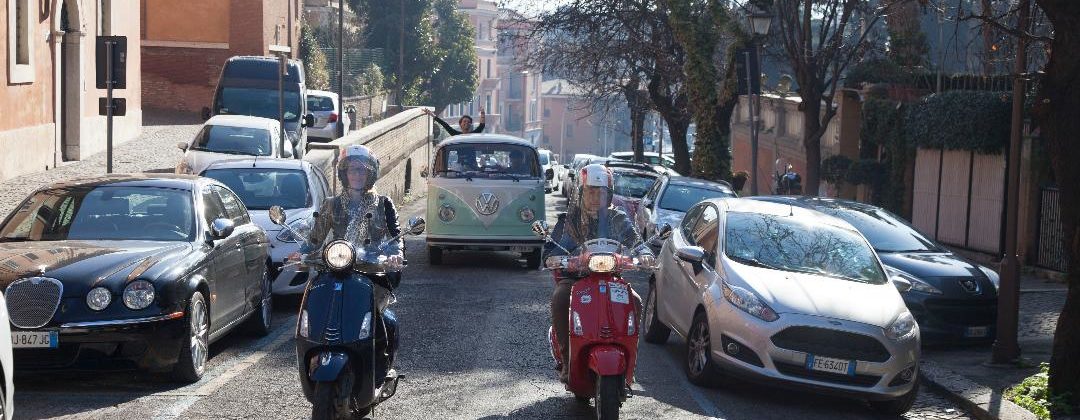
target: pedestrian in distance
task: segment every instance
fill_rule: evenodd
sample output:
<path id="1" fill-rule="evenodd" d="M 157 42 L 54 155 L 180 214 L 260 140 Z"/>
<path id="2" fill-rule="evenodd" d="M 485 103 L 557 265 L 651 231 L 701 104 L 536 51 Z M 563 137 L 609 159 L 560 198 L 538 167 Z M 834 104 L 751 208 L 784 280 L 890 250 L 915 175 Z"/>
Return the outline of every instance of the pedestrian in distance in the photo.
<path id="1" fill-rule="evenodd" d="M 480 111 L 479 123 L 474 129 L 472 125 L 473 121 L 472 117 L 468 115 L 464 115 L 460 117 L 458 123 L 459 129 L 455 129 L 429 109 L 424 108 L 424 113 L 434 118 L 435 122 L 441 125 L 446 132 L 451 136 L 459 135 L 463 133 L 482 133 L 485 127 L 485 112 L 481 107 Z"/>

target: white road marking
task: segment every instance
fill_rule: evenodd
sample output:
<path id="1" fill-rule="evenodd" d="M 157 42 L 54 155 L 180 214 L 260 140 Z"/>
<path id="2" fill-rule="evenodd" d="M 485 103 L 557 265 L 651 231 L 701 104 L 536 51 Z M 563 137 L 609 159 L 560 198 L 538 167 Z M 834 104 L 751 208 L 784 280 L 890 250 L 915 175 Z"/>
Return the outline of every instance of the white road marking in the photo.
<path id="1" fill-rule="evenodd" d="M 158 396 L 179 396 L 184 397 L 174 403 L 157 411 L 152 418 L 156 420 L 169 420 L 181 418 L 182 413 L 203 398 L 212 394 L 224 385 L 260 361 L 270 353 L 288 341 L 293 339 L 292 332 L 295 328 L 294 315 L 276 330 L 272 336 L 263 339 L 256 343 L 255 347 L 259 349 L 233 364 L 215 377 L 209 377 L 205 376 L 198 387 L 190 391 L 188 386 L 175 391 L 156 394 Z M 272 340 L 268 344 L 264 344 L 268 340 Z"/>
<path id="2" fill-rule="evenodd" d="M 683 389 L 695 402 L 708 417 L 716 419 L 724 419 L 727 417 L 701 391 L 687 380 L 684 375 L 677 374 L 682 370 L 677 365 L 676 367 L 665 352 L 658 358 L 662 360 L 668 370 L 675 373 L 678 377 L 677 381 Z"/>

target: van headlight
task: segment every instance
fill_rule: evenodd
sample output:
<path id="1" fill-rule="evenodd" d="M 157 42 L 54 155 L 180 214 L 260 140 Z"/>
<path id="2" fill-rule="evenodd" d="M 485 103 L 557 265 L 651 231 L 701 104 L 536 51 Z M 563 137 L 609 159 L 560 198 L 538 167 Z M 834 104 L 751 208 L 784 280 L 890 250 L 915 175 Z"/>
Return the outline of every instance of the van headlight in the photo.
<path id="1" fill-rule="evenodd" d="M 609 254 L 603 254 L 599 255 L 589 256 L 588 265 L 590 271 L 598 273 L 604 273 L 613 271 L 616 266 L 616 256 Z"/>
<path id="2" fill-rule="evenodd" d="M 124 303 L 129 309 L 136 310 L 146 309 L 154 300 L 155 296 L 154 286 L 149 282 L 144 280 L 137 280 L 128 284 L 125 288 L 123 294 Z"/>
<path id="3" fill-rule="evenodd" d="M 906 311 L 895 319 L 889 327 L 885 329 L 885 335 L 890 339 L 896 342 L 902 341 L 914 335 L 916 323 L 911 313 Z"/>
<path id="4" fill-rule="evenodd" d="M 894 277 L 898 277 L 908 281 L 912 285 L 911 290 L 923 293 L 940 295 L 944 293 L 937 288 L 922 280 L 912 275 L 900 270 L 886 266 L 885 268 L 890 280 Z"/>
<path id="5" fill-rule="evenodd" d="M 445 223 L 449 223 L 453 221 L 456 216 L 456 211 L 454 207 L 448 204 L 445 204 L 439 207 L 438 216 L 441 221 Z"/>
<path id="6" fill-rule="evenodd" d="M 327 245 L 323 253 L 323 258 L 326 265 L 333 269 L 339 270 L 347 268 L 354 262 L 354 251 L 352 246 L 346 241 L 335 241 Z"/>
<path id="7" fill-rule="evenodd" d="M 746 289 L 737 286 L 731 285 L 725 281 L 721 281 L 723 294 L 726 300 L 734 306 L 745 312 L 762 320 L 769 322 L 777 320 L 778 316 L 773 309 L 772 309 L 752 292 Z"/>

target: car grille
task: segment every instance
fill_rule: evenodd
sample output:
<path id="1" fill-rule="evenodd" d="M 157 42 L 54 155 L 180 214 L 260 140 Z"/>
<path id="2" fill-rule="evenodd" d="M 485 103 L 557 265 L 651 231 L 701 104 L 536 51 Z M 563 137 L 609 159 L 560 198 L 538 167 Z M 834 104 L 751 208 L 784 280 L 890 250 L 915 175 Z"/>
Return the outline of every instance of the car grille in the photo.
<path id="1" fill-rule="evenodd" d="M 863 387 L 871 387 L 877 384 L 880 380 L 881 376 L 857 374 L 853 376 L 827 372 L 822 372 L 810 370 L 804 366 L 800 365 L 777 362 L 775 364 L 778 371 L 784 375 L 825 382 Z"/>
<path id="2" fill-rule="evenodd" d="M 771 341 L 778 347 L 822 356 L 843 359 L 876 362 L 886 362 L 890 357 L 889 352 L 881 342 L 870 336 L 841 331 L 820 328 L 796 326 L 787 328 L 772 336 Z"/>
<path id="3" fill-rule="evenodd" d="M 967 300 L 963 299 L 927 299 L 924 303 L 927 313 L 940 321 L 951 324 L 967 326 L 984 326 L 996 324 L 997 307 L 996 300 L 990 299 Z"/>
<path id="4" fill-rule="evenodd" d="M 51 320 L 59 305 L 63 289 L 62 283 L 54 279 L 39 277 L 19 279 L 10 284 L 5 291 L 5 295 L 11 324 L 17 327 L 27 329 L 39 328 L 45 325 Z"/>

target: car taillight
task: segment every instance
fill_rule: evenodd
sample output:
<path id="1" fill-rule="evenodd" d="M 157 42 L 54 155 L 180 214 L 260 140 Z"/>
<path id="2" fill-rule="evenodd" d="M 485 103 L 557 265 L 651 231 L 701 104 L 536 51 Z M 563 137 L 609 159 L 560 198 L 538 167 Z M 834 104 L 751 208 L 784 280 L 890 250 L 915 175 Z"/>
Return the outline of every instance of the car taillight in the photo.
<path id="1" fill-rule="evenodd" d="M 337 113 L 331 113 L 328 118 L 328 123 L 332 123 L 337 122 L 338 118 L 338 117 Z"/>

